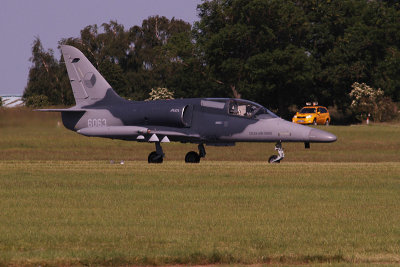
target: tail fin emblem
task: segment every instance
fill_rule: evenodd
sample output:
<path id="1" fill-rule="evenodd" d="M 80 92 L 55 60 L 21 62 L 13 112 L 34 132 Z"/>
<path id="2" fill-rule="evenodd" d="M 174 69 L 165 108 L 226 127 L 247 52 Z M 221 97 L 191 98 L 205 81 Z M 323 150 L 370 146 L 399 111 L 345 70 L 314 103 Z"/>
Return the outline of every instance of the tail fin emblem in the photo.
<path id="1" fill-rule="evenodd" d="M 86 73 L 83 80 L 84 80 L 84 83 L 85 87 L 90 88 L 91 88 L 95 85 L 96 81 L 96 76 L 91 72 L 87 73 Z"/>

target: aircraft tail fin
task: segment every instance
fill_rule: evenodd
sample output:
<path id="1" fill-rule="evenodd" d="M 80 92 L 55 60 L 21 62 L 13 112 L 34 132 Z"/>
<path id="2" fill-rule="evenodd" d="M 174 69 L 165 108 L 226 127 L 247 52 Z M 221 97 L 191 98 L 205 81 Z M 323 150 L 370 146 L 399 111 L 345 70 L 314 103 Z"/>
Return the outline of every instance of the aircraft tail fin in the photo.
<path id="1" fill-rule="evenodd" d="M 61 48 L 74 96 L 77 106 L 90 105 L 107 98 L 113 102 L 125 101 L 120 97 L 119 97 L 104 78 L 84 55 L 80 50 L 72 46 L 62 45 Z"/>

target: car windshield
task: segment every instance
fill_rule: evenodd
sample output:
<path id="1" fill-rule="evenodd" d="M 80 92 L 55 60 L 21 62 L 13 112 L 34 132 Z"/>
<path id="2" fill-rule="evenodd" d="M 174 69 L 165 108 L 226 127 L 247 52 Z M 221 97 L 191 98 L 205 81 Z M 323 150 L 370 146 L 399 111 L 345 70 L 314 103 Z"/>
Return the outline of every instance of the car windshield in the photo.
<path id="1" fill-rule="evenodd" d="M 250 102 L 252 101 L 240 100 L 229 100 L 229 114 L 241 116 L 249 118 L 263 119 L 270 118 L 275 118 L 278 116 L 273 113 L 264 107 L 256 103 Z"/>
<path id="2" fill-rule="evenodd" d="M 304 113 L 302 114 L 309 113 L 316 113 L 316 109 L 314 108 L 309 107 L 311 108 L 306 107 L 308 108 L 304 107 L 306 108 L 302 108 L 299 113 Z"/>

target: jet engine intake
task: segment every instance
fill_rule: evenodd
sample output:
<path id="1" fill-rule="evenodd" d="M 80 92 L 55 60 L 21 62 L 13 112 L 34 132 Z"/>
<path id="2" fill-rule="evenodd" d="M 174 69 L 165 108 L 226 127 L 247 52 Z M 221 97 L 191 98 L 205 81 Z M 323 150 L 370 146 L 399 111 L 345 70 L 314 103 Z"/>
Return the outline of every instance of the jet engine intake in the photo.
<path id="1" fill-rule="evenodd" d="M 190 127 L 192 122 L 193 109 L 193 105 L 182 105 L 178 106 L 164 106 L 153 108 L 151 112 L 146 114 L 144 118 L 145 123 L 149 125 L 157 125 L 181 127 Z"/>

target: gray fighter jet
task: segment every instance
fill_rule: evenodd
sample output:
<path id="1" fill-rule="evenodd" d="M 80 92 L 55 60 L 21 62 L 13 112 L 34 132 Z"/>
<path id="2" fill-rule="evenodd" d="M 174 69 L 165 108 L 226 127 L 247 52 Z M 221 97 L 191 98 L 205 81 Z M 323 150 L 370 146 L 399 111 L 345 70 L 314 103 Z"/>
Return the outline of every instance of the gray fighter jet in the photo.
<path id="1" fill-rule="evenodd" d="M 281 142 L 303 142 L 308 149 L 311 142 L 336 142 L 336 136 L 328 132 L 293 123 L 280 118 L 266 108 L 258 104 L 247 100 L 226 98 L 203 98 L 149 101 L 129 101 L 117 95 L 108 83 L 84 55 L 76 48 L 64 45 L 61 48 L 75 99 L 76 105 L 67 109 L 43 109 L 39 111 L 56 112 L 61 112 L 62 120 L 65 127 L 80 134 L 91 137 L 99 137 L 144 142 L 151 142 L 155 144 L 155 150 L 148 155 L 148 163 L 162 163 L 165 156 L 161 144 L 173 141 L 177 142 L 198 144 L 198 152 L 191 151 L 186 154 L 185 163 L 199 163 L 201 158 L 206 156 L 205 145 L 218 146 L 233 146 L 237 142 L 276 142 L 275 149 L 279 153 L 268 158 L 270 163 L 278 163 L 285 157 Z"/>

